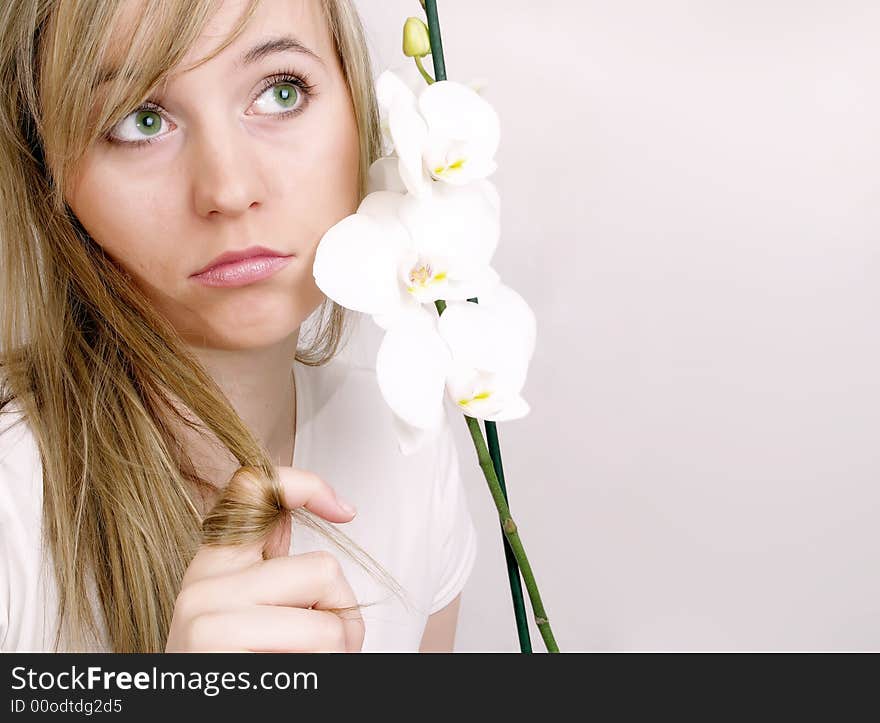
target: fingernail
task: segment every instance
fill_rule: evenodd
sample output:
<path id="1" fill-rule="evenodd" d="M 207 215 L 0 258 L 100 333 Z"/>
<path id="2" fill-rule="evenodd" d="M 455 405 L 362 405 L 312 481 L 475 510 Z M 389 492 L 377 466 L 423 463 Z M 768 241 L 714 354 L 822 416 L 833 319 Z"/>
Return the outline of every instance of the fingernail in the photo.
<path id="1" fill-rule="evenodd" d="M 337 496 L 337 502 L 340 508 L 345 512 L 350 515 L 355 515 L 357 511 L 355 507 L 351 504 L 345 500 Z"/>

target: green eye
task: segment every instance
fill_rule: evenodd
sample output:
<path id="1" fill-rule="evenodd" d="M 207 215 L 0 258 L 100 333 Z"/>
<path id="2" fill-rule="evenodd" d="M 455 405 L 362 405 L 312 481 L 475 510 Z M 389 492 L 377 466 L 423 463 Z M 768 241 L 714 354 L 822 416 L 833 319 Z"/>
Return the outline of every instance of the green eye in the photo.
<path id="1" fill-rule="evenodd" d="M 299 92 L 297 88 L 290 84 L 280 84 L 275 87 L 274 92 L 275 99 L 283 106 L 288 107 L 295 105 L 299 96 Z"/>
<path id="2" fill-rule="evenodd" d="M 267 77 L 262 84 L 254 101 L 256 115 L 281 119 L 297 116 L 306 108 L 314 94 L 314 87 L 309 82 L 309 78 L 290 72 L 286 72 Z"/>
<path id="3" fill-rule="evenodd" d="M 138 129 L 148 136 L 156 134 L 161 128 L 162 123 L 161 116 L 156 112 L 149 110 L 137 112 L 135 119 L 135 123 Z"/>

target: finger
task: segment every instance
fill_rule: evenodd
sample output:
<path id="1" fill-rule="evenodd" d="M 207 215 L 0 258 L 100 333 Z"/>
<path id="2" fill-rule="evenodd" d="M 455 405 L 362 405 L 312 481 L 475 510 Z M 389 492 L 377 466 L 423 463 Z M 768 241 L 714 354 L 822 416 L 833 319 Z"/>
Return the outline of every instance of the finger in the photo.
<path id="1" fill-rule="evenodd" d="M 349 503 L 340 499 L 333 488 L 317 475 L 311 472 L 290 467 L 277 467 L 278 473 L 281 482 L 283 503 L 288 509 L 303 507 L 320 516 L 332 522 L 349 522 L 356 515 L 356 509 Z"/>
<path id="2" fill-rule="evenodd" d="M 261 606 L 206 614 L 193 619 L 190 630 L 190 645 L 194 652 L 300 652 L 311 653 L 324 652 L 331 653 L 358 652 L 361 646 L 351 649 L 338 616 L 328 612 L 297 608 Z"/>
<path id="3" fill-rule="evenodd" d="M 270 535 L 270 538 L 247 544 L 225 545 L 201 545 L 185 573 L 184 583 L 188 584 L 194 581 L 242 569 L 262 560 L 286 551 L 281 550 L 284 538 L 279 539 Z M 281 501 L 284 507 L 290 510 L 303 506 L 312 512 L 333 522 L 348 522 L 355 515 L 341 506 L 332 487 L 314 473 L 289 467 L 277 467 L 281 493 Z M 254 485 L 265 483 L 250 474 L 240 474 L 233 477 L 229 484 Z M 275 535 L 289 535 L 289 518 L 282 523 L 288 530 L 274 531 Z M 267 555 L 267 543 L 270 549 Z"/>
<path id="4" fill-rule="evenodd" d="M 358 605 L 355 593 L 344 574 L 337 558 L 327 551 L 317 551 L 286 557 L 276 557 L 228 575 L 206 578 L 190 586 L 188 593 L 197 597 L 203 603 L 195 605 L 203 612 L 232 608 L 244 609 L 256 606 L 288 606 L 326 611 Z M 349 646 L 360 648 L 364 635 L 364 623 L 359 609 L 339 612 Z"/>

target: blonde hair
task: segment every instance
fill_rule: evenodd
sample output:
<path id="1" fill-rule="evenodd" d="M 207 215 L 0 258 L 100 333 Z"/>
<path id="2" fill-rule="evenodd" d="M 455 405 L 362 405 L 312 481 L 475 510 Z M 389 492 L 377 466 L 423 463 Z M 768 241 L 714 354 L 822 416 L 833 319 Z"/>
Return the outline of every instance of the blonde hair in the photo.
<path id="1" fill-rule="evenodd" d="M 0 4 L 0 241 L 0 297 L 4 305 L 0 330 L 0 409 L 16 398 L 38 444 L 43 462 L 43 539 L 52 552 L 60 602 L 55 650 L 65 629 L 74 649 L 86 645 L 86 634 L 101 638 L 84 571 L 90 571 L 113 652 L 162 652 L 185 570 L 200 544 L 247 544 L 267 536 L 286 519 L 273 461 L 172 327 L 84 229 L 65 202 L 62 191 L 78 160 L 181 62 L 215 8 L 217 0 L 172 0 L 142 3 L 133 36 L 102 101 L 94 95 L 122 4 L 105 0 L 18 0 Z M 359 131 L 361 196 L 365 193 L 368 166 L 380 154 L 380 135 L 368 50 L 359 17 L 350 0 L 320 0 L 347 80 Z M 241 466 L 208 516 L 202 519 L 193 493 L 213 486 L 199 475 L 185 449 L 164 420 L 178 419 L 195 432 L 205 432 L 171 400 L 178 400 L 229 450 Z M 318 312 L 318 330 L 307 349 L 297 349 L 296 359 L 314 367 L 328 362 L 339 352 L 348 321 L 344 309 L 327 298 Z M 314 529 L 400 595 L 398 583 L 347 536 L 302 508 L 291 512 L 294 521 Z M 233 42 L 253 16 L 260 0 L 252 0 L 228 38 L 201 65 Z M 236 480 L 255 477 L 262 483 L 244 494 Z"/>

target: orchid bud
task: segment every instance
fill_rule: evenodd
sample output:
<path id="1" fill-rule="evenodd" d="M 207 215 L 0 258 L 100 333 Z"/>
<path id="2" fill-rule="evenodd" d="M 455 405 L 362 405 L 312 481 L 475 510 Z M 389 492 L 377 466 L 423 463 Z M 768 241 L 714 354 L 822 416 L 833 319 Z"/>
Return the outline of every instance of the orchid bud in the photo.
<path id="1" fill-rule="evenodd" d="M 428 27 L 421 19 L 414 17 L 409 17 L 405 24 L 403 34 L 403 52 L 408 57 L 415 57 L 422 58 L 431 53 L 431 47 Z"/>

